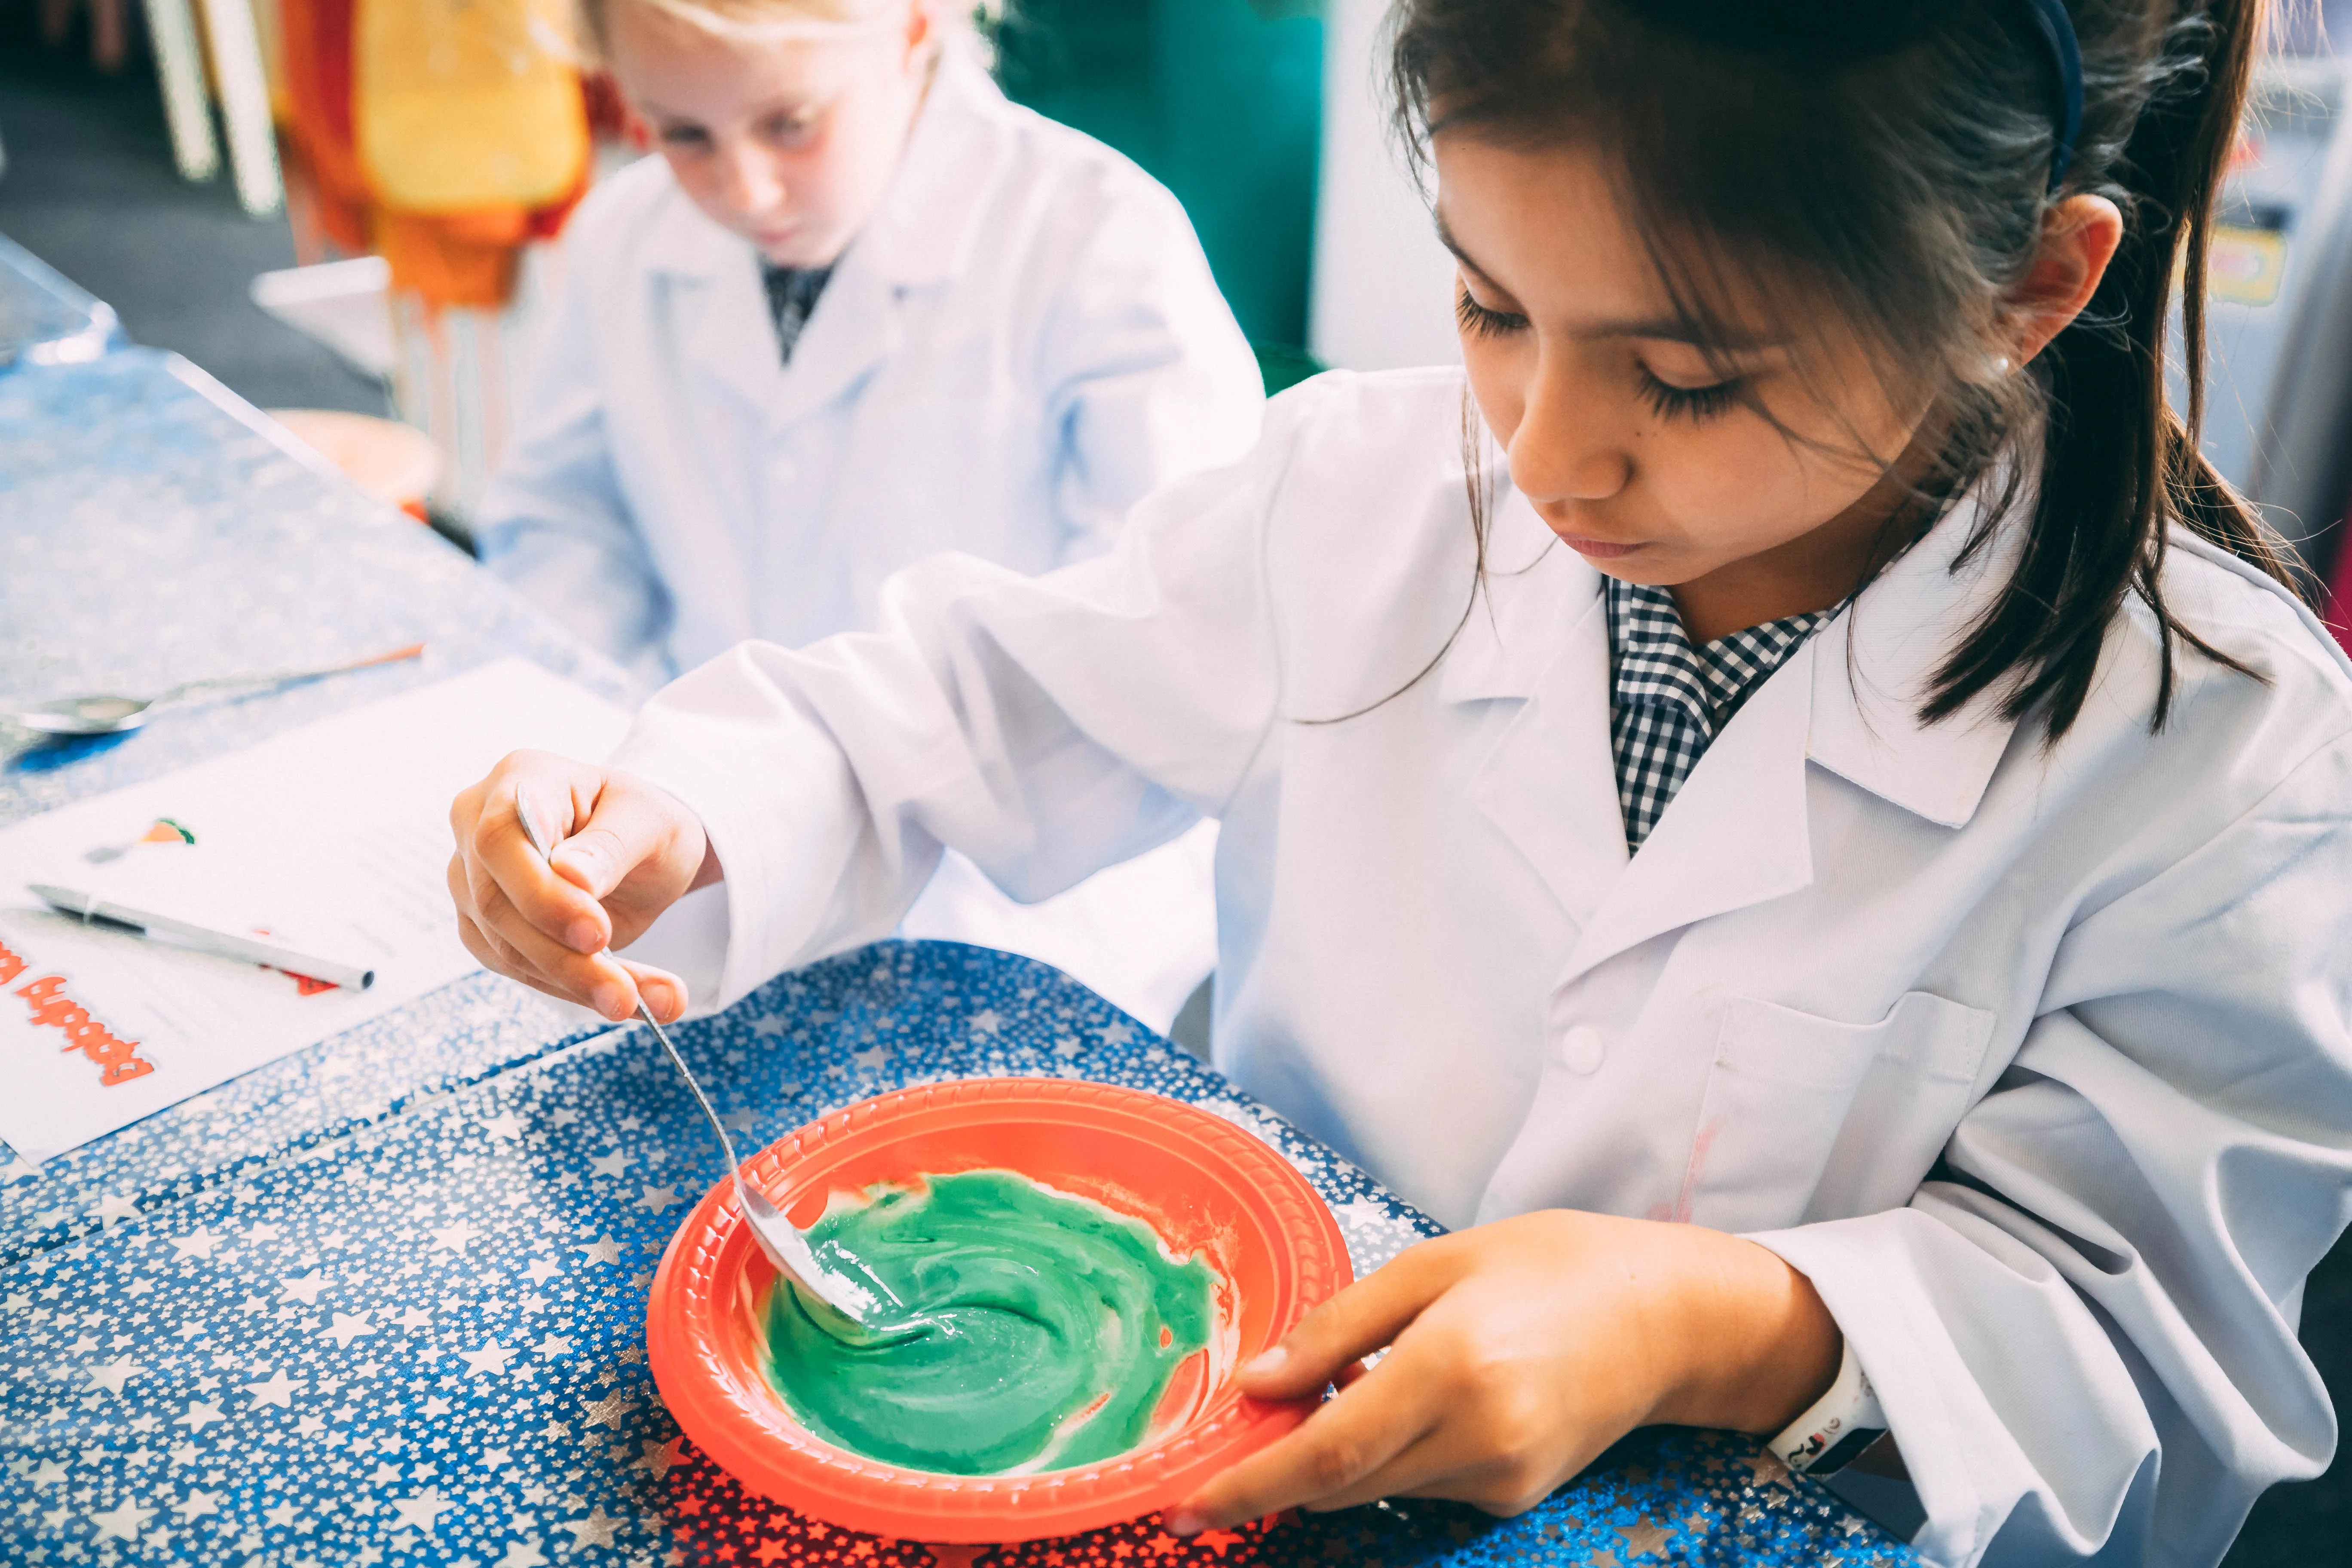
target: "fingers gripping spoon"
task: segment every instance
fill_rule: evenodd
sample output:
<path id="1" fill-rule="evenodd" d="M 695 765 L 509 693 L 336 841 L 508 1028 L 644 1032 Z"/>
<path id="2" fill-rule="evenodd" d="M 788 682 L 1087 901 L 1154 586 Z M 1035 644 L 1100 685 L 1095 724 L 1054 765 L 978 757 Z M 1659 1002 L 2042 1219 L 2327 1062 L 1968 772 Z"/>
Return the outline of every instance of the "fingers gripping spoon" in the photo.
<path id="1" fill-rule="evenodd" d="M 766 1196 L 743 1180 L 733 1143 L 710 1100 L 640 994 L 638 1017 L 652 1031 L 711 1126 L 726 1160 L 742 1213 L 755 1242 L 783 1279 L 791 1283 L 812 1320 L 834 1337 L 850 1344 L 878 1343 L 907 1337 L 912 1325 L 901 1321 L 886 1330 L 868 1325 L 879 1312 L 902 1307 L 877 1280 L 869 1285 L 824 1269 L 803 1236 Z M 550 859 L 553 845 L 531 798 L 518 799 L 518 816 L 525 837 L 544 861 Z"/>

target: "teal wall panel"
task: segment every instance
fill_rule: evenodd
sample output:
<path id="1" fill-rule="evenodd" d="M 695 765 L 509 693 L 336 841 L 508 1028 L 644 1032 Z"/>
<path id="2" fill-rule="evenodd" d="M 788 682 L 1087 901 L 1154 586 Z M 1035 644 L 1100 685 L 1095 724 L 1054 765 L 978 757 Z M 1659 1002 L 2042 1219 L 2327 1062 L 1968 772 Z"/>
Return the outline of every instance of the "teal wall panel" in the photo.
<path id="1" fill-rule="evenodd" d="M 1000 77 L 1011 97 L 1116 147 L 1168 185 L 1190 214 L 1220 286 L 1250 339 L 1265 345 L 1296 346 L 1306 342 L 1321 100 L 1322 26 L 1314 0 L 1011 0 L 996 37 Z"/>

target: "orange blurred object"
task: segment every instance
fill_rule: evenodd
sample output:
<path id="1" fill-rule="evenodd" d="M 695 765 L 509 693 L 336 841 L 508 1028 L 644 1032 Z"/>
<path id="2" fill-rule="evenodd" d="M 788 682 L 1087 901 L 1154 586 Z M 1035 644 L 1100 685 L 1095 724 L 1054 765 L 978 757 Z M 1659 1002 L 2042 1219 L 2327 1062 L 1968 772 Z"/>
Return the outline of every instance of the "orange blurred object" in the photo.
<path id="1" fill-rule="evenodd" d="M 518 208 L 490 209 L 437 216 L 381 211 L 374 226 L 376 247 L 390 266 L 394 288 L 418 295 L 435 306 L 498 309 L 511 296 L 520 247 L 530 237 L 528 215 Z"/>
<path id="2" fill-rule="evenodd" d="M 572 47 L 572 20 L 566 0 L 352 0 L 351 120 L 357 159 L 375 204 L 374 239 L 392 269 L 394 289 L 418 294 L 432 307 L 498 308 L 511 295 L 517 251 L 530 239 L 553 234 L 584 190 L 590 171 L 589 116 Z"/>
<path id="3" fill-rule="evenodd" d="M 424 521 L 440 466 L 438 453 L 425 434 L 398 421 L 335 410 L 275 409 L 269 415 L 333 465 L 362 489 Z"/>
<path id="4" fill-rule="evenodd" d="M 310 223 L 326 241 L 349 256 L 371 250 L 370 193 L 355 152 L 352 109 L 353 0 L 280 0 L 283 79 L 289 114 L 284 142 L 290 183 L 307 193 Z"/>
<path id="5" fill-rule="evenodd" d="M 256 0 L 278 6 L 279 109 L 298 258 L 307 267 L 333 253 L 382 255 L 388 269 L 389 378 L 404 417 L 427 434 L 440 459 L 431 502 L 459 524 L 486 485 L 503 447 L 509 396 L 506 366 L 526 247 L 557 234 L 593 178 L 592 125 L 624 114 L 610 83 L 583 84 L 570 0 Z"/>

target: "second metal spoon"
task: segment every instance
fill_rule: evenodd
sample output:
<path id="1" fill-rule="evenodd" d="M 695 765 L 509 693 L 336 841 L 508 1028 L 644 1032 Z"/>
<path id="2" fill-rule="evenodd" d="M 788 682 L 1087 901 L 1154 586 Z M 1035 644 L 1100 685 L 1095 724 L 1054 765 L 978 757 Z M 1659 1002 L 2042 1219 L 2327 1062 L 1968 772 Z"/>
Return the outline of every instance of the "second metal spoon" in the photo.
<path id="1" fill-rule="evenodd" d="M 97 694 L 61 699 L 6 717 L 26 730 L 55 737 L 93 737 L 141 728 L 158 710 L 200 691 L 246 687 L 265 689 L 415 658 L 424 653 L 424 643 L 321 668 L 274 671 L 188 681 L 151 698 L 140 699 L 110 694 Z"/>

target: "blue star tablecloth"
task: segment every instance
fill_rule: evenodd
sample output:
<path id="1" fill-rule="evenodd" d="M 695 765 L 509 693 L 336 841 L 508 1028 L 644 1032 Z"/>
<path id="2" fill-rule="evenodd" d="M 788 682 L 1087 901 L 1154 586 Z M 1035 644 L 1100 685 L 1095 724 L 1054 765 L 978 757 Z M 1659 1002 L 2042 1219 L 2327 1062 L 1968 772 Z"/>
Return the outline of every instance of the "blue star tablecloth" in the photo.
<path id="1" fill-rule="evenodd" d="M 642 1352 L 645 1292 L 666 1240 L 719 1170 L 715 1150 L 659 1053 L 634 1029 L 577 1031 L 567 1014 L 517 986 L 480 974 L 43 1166 L 0 1159 L 0 1563 L 161 1563 L 279 1568 L 379 1563 L 524 1568 L 548 1563 L 724 1564 L 1504 1563 L 1899 1563 L 1908 1551 L 1741 1438 L 1678 1430 L 1636 1434 L 1536 1512 L 1505 1524 L 1447 1504 L 1390 1504 L 1176 1542 L 1150 1520 L 1067 1541 L 986 1549 L 929 1547 L 841 1532 L 744 1492 L 700 1457 L 661 1409 Z M 0 736 L 0 823 L 176 767 L 488 659 L 518 652 L 615 697 L 620 678 L 425 531 L 371 501 L 184 361 L 131 349 L 82 365 L 19 365 L 0 384 L 0 699 L 162 688 L 192 674 L 318 662 L 426 637 L 429 659 L 173 717 L 114 742 L 37 750 Z M 1434 1227 L 1393 1197 L 1075 983 L 1025 959 L 942 944 L 885 944 L 775 981 L 723 1016 L 678 1031 L 737 1129 L 759 1144 L 871 1093 L 980 1073 L 1055 1074 L 1126 1083 L 1210 1106 L 1287 1153 L 1332 1205 L 1360 1274 Z"/>
<path id="2" fill-rule="evenodd" d="M 743 1491 L 698 1456 L 662 1408 L 645 1362 L 642 1317 L 655 1263 L 688 1207 L 720 1172 L 715 1144 L 650 1037 L 626 1027 L 573 1038 L 465 1089 L 432 1096 L 26 1257 L 0 1274 L 0 1407 L 20 1562 L 65 1563 L 107 1550 L 194 1564 L 433 1563 L 526 1568 L 603 1548 L 613 1563 L 1887 1563 L 1909 1555 L 1833 1499 L 1743 1440 L 1685 1431 L 1640 1434 L 1537 1511 L 1507 1522 L 1444 1504 L 1385 1505 L 1177 1542 L 1150 1520 L 1068 1541 L 978 1550 L 884 1542 L 821 1525 Z M 1289 1157 L 1332 1205 L 1360 1275 L 1436 1227 L 1089 992 L 1031 960 L 950 944 L 891 942 L 778 979 L 723 1016 L 677 1030 L 679 1044 L 751 1145 L 762 1145 L 849 1102 L 908 1084 L 981 1075 L 1063 1075 L 1128 1084 L 1201 1104 L 1258 1133 Z"/>

